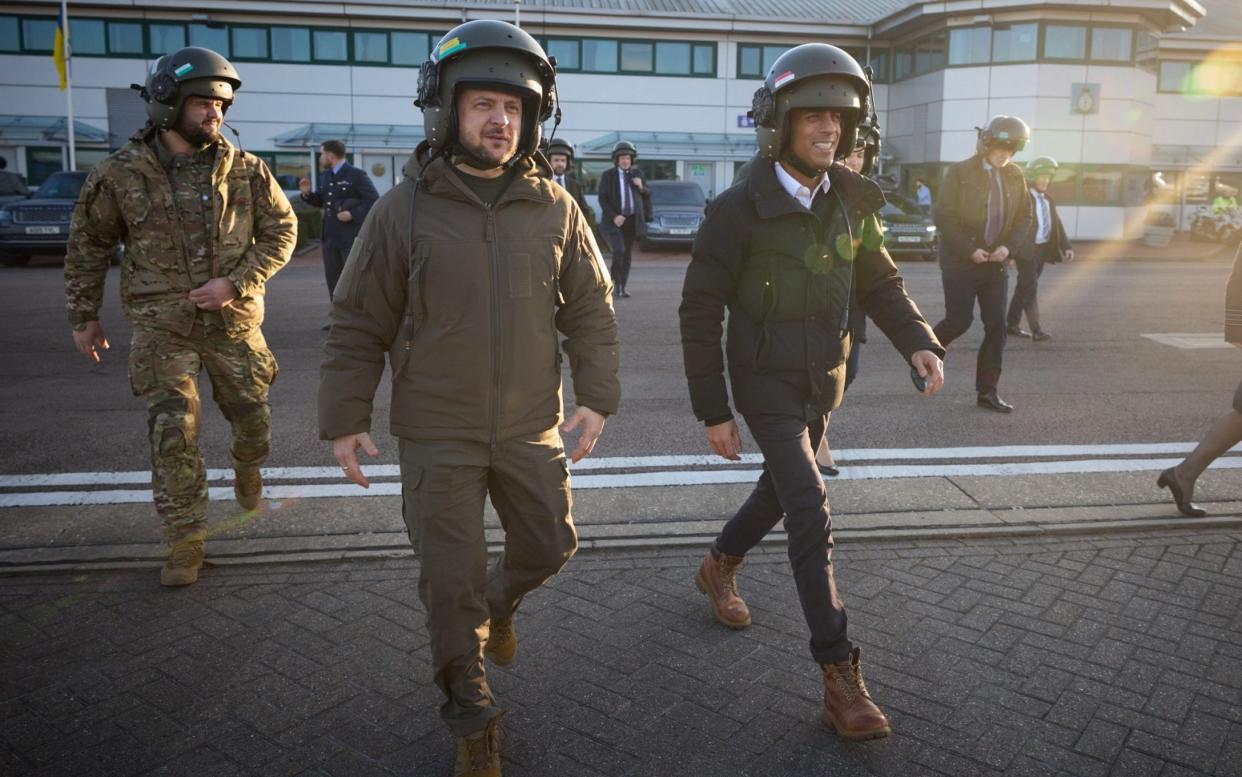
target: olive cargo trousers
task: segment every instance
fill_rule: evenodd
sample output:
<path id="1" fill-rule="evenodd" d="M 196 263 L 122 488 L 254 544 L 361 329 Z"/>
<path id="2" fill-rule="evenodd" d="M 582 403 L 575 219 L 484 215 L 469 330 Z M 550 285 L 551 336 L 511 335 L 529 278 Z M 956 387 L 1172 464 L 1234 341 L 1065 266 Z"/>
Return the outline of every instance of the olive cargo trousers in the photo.
<path id="1" fill-rule="evenodd" d="M 148 409 L 154 503 L 164 527 L 165 539 L 170 545 L 178 541 L 205 538 L 208 497 L 205 462 L 198 445 L 201 411 L 198 378 L 205 367 L 212 385 L 214 399 L 231 426 L 233 467 L 240 468 L 258 467 L 268 458 L 271 441 L 271 419 L 268 390 L 278 373 L 277 363 L 258 327 L 240 339 L 232 339 L 222 328 L 210 327 L 198 321 L 189 335 L 134 329 L 129 360 L 129 374 L 133 393 L 144 400 Z"/>
<path id="2" fill-rule="evenodd" d="M 494 446 L 468 441 L 400 439 L 399 453 L 402 479 L 403 515 L 414 550 L 420 561 L 419 596 L 424 606 L 432 651 L 434 680 L 445 696 L 440 714 L 455 736 L 465 736 L 485 728 L 489 720 L 501 713 L 487 683 L 483 655 L 492 619 L 510 618 L 523 597 L 557 573 L 577 550 L 577 535 L 572 522 L 570 486 L 565 452 L 556 426 L 547 431 L 500 441 Z M 504 550 L 489 573 L 484 527 L 484 503 L 489 495 L 505 532 Z"/>

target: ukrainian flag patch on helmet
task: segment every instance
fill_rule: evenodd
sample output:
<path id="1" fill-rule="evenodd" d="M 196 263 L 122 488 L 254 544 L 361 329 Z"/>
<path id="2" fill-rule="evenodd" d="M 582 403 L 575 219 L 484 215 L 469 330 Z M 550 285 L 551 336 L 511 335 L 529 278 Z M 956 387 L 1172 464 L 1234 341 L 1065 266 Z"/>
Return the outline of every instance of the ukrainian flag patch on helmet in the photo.
<path id="1" fill-rule="evenodd" d="M 438 61 L 449 55 L 467 47 L 467 44 L 455 37 L 440 44 L 437 53 L 436 60 Z"/>
<path id="2" fill-rule="evenodd" d="M 174 70 L 174 74 L 179 78 L 182 78 L 193 70 L 194 68 L 193 64 L 189 63 L 185 63 Z"/>

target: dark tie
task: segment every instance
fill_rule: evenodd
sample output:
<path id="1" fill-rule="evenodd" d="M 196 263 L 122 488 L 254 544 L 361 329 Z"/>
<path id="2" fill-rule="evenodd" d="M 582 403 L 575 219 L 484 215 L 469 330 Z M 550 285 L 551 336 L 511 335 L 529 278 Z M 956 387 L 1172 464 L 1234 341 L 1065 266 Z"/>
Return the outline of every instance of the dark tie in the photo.
<path id="1" fill-rule="evenodd" d="M 633 209 L 631 197 L 628 172 L 622 170 L 620 174 L 622 186 L 622 215 L 628 217 L 633 215 Z"/>
<path id="2" fill-rule="evenodd" d="M 1003 198 L 999 177 L 999 172 L 995 167 L 990 172 L 990 191 L 988 199 L 988 206 L 987 220 L 985 228 L 985 242 L 988 247 L 992 247 L 1000 234 L 1003 224 L 1002 216 Z"/>
<path id="3" fill-rule="evenodd" d="M 556 182 L 563 187 L 564 185 L 564 181 L 563 176 L 558 175 L 556 178 Z"/>

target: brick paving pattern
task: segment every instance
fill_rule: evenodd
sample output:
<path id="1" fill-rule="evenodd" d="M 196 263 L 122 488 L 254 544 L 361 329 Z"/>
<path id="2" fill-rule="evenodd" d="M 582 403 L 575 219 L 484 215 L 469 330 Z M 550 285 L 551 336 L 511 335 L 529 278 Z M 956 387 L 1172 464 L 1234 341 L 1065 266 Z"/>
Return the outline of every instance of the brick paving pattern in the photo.
<path id="1" fill-rule="evenodd" d="M 1159 777 L 1242 774 L 1242 533 L 1201 531 L 1033 540 L 847 544 L 837 547 L 837 572 L 872 693 L 894 722 L 894 737 L 861 745 L 840 742 L 818 720 L 819 674 L 808 658 L 805 629 L 783 553 L 778 547 L 755 553 L 740 576 L 756 625 L 740 633 L 715 625 L 692 581 L 698 551 L 619 551 L 581 555 L 547 587 L 528 597 L 517 619 L 518 659 L 510 669 L 488 668 L 495 691 L 510 711 L 504 730 L 505 775 L 656 775 L 1037 775 Z M 0 774 L 448 775 L 452 741 L 439 720 L 412 560 L 361 561 L 214 568 L 189 590 L 160 591 L 155 570 L 0 578 Z"/>

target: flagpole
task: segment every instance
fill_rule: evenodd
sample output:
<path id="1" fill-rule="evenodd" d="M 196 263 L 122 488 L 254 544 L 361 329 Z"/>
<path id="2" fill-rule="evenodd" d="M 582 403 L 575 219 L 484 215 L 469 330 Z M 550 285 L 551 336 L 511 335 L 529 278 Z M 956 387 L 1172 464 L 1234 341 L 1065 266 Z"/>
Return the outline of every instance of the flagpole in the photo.
<path id="1" fill-rule="evenodd" d="M 71 65 L 72 53 L 69 29 L 67 5 L 67 0 L 62 0 L 61 7 L 61 14 L 64 26 L 63 36 L 64 35 L 66 78 L 67 87 L 66 91 L 67 111 L 68 170 L 76 170 L 75 120 L 74 115 L 72 78 Z"/>

